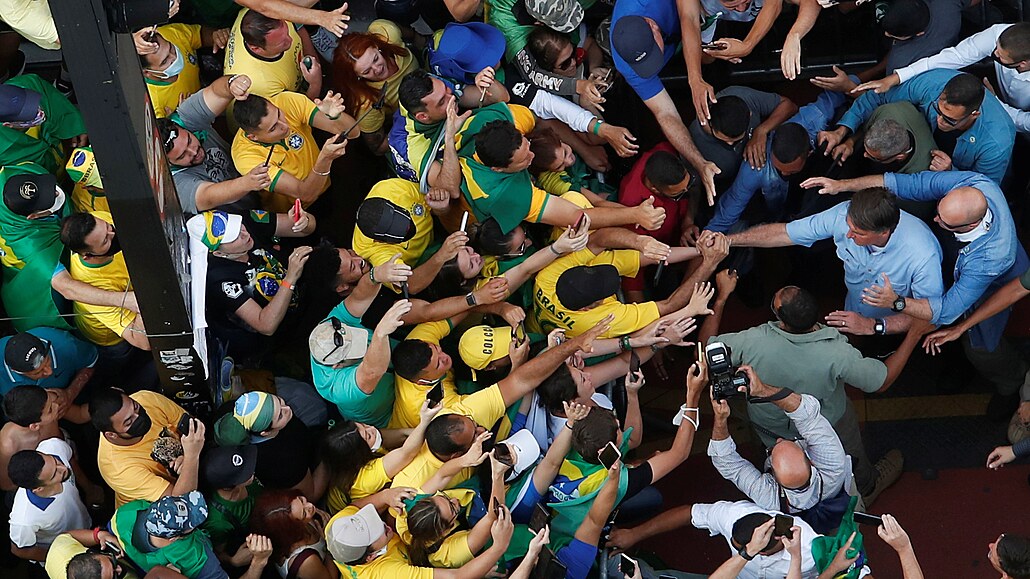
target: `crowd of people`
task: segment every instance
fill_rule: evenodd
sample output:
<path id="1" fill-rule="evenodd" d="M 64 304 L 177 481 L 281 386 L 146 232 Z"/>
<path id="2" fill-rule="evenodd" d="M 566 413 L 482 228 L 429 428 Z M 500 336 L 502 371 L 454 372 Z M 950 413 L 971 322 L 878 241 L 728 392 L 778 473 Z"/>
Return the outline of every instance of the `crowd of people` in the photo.
<path id="1" fill-rule="evenodd" d="M 2 339 L 0 481 L 13 555 L 27 562 L 28 576 L 73 579 L 272 577 L 299 579 L 676 577 L 801 578 L 923 576 L 910 536 L 894 516 L 868 514 L 904 469 L 900 450 L 869 456 L 847 388 L 878 394 L 891 388 L 916 349 L 943 356 L 948 369 L 966 360 L 995 387 L 987 417 L 1007 423 L 1009 440 L 986 457 L 991 470 L 1030 454 L 1030 363 L 1004 335 L 1011 306 L 1030 293 L 1030 261 L 1018 238 L 1027 181 L 1014 157 L 1030 151 L 1030 22 L 998 23 L 963 38 L 966 0 L 817 1 L 729 0 L 378 0 L 371 24 L 352 27 L 347 3 L 328 6 L 305 0 L 171 0 L 168 21 L 132 34 L 138 60 L 189 236 L 192 309 L 205 335 L 213 413 L 194 416 L 161 391 L 148 336 L 115 221 L 67 70 L 51 81 L 25 71 L 22 41 L 57 50 L 62 44 L 46 1 L 17 0 L 0 5 L 0 250 L 2 303 L 14 333 Z M 889 44 L 875 67 L 810 79 L 807 101 L 746 86 L 712 86 L 718 61 L 733 67 L 758 50 L 778 51 L 784 80 L 802 84 L 807 40 L 829 11 L 874 18 Z M 719 569 L 656 569 L 636 553 L 647 538 L 689 525 L 723 537 L 730 551 Z M 665 375 L 676 359 L 688 367 L 668 449 L 647 455 L 637 450 L 655 425 L 641 415 L 644 364 Z M 715 503 L 671 504 L 655 486 L 706 444 L 711 467 L 740 491 Z M 762 273 L 775 254 L 804 269 L 833 254 L 843 267 L 845 295 L 828 314 L 812 289 L 790 284 L 772 291 Z M 1002 578 L 1030 579 L 1030 537 L 1004 532 L 989 545 L 989 563 Z M 333 222 L 333 201 L 357 193 L 334 161 L 359 149 L 375 182 L 348 223 Z M 736 333 L 721 330 L 724 312 L 739 283 L 739 303 L 770 300 L 772 321 Z M 647 147 L 607 99 L 635 102 L 665 139 Z M 730 429 L 731 412 L 744 419 L 767 452 L 757 465 L 741 455 Z M 691 97 L 674 99 L 660 72 L 682 55 Z M 899 561 L 868 563 L 865 546 L 880 539 L 895 550 Z M 339 248 L 329 234 L 352 225 L 352 241 Z M 986 61 L 987 78 L 959 70 Z M 783 45 L 770 30 L 786 19 Z"/>

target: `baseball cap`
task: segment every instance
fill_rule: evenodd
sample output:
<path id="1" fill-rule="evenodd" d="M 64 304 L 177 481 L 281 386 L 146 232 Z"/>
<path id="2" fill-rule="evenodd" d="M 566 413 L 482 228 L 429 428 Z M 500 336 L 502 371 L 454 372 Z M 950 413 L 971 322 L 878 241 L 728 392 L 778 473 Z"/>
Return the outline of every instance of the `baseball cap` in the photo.
<path id="1" fill-rule="evenodd" d="M 255 472 L 257 456 L 257 447 L 251 444 L 234 446 L 216 447 L 205 453 L 202 468 L 203 478 L 209 486 L 216 489 L 223 489 L 233 487 L 249 480 Z"/>
<path id="2" fill-rule="evenodd" d="M 0 84 L 0 122 L 26 122 L 33 121 L 37 116 L 41 99 L 41 93 L 8 84 Z"/>
<path id="3" fill-rule="evenodd" d="M 476 371 L 485 369 L 491 362 L 503 358 L 509 354 L 509 350 L 512 340 L 511 327 L 496 328 L 485 325 L 479 325 L 468 329 L 461 337 L 459 341 L 459 353 L 462 359 L 472 371 L 473 380 L 477 380 Z"/>
<path id="4" fill-rule="evenodd" d="M 103 186 L 94 155 L 91 146 L 74 148 L 66 165 L 66 170 L 70 178 L 75 182 L 84 186 L 92 187 L 103 189 Z"/>
<path id="5" fill-rule="evenodd" d="M 189 219 L 187 223 L 187 229 L 191 237 L 200 242 L 211 251 L 216 251 L 223 243 L 231 243 L 239 237 L 242 226 L 242 216 L 217 210 L 203 212 Z"/>
<path id="6" fill-rule="evenodd" d="M 648 78 L 656 76 L 665 64 L 664 54 L 655 41 L 650 24 L 642 16 L 623 16 L 614 23 L 611 30 L 611 40 L 613 49 L 633 70 L 640 78 Z"/>
<path id="7" fill-rule="evenodd" d="M 469 22 L 467 23 L 450 23 L 444 28 L 434 49 L 429 50 L 429 63 L 434 72 L 438 75 L 466 82 L 472 82 L 476 74 L 487 67 L 494 67 L 499 63 L 505 51 L 506 43 L 504 36 L 497 28 L 483 22 Z M 577 5 L 576 0 L 568 0 Z"/>
<path id="8" fill-rule="evenodd" d="M 48 210 L 52 213 L 58 213 L 65 202 L 65 195 L 57 185 L 56 178 L 50 174 L 40 174 L 24 173 L 11 176 L 4 185 L 3 194 L 4 202 L 13 213 L 26 217 L 34 213 Z"/>
<path id="9" fill-rule="evenodd" d="M 506 478 L 506 482 L 510 482 L 519 476 L 534 464 L 539 458 L 541 454 L 541 449 L 538 442 L 529 429 L 522 429 L 499 443 L 507 445 L 511 452 L 514 462 L 513 470 Z"/>
<path id="10" fill-rule="evenodd" d="M 316 326 L 309 336 L 309 348 L 312 358 L 317 362 L 324 365 L 331 366 L 346 360 L 360 359 L 365 355 L 368 345 L 369 331 L 363 328 L 343 324 L 338 318 L 332 317 L 323 321 Z"/>
<path id="11" fill-rule="evenodd" d="M 525 0 L 525 6 L 528 13 L 538 21 L 559 32 L 568 33 L 577 28 L 584 18 L 584 8 L 577 0 Z"/>
<path id="12" fill-rule="evenodd" d="M 415 234 L 417 230 L 409 212 L 389 200 L 379 197 L 366 198 L 359 206 L 356 217 L 356 224 L 361 233 L 376 241 L 393 244 L 400 243 L 410 240 Z"/>
<path id="13" fill-rule="evenodd" d="M 376 510 L 375 505 L 369 504 L 361 508 L 356 514 L 349 516 L 337 516 L 330 520 L 326 528 L 326 541 L 328 550 L 336 562 L 346 564 L 353 562 L 361 557 L 373 543 L 385 534 L 385 525 Z"/>
<path id="14" fill-rule="evenodd" d="M 167 539 L 184 536 L 200 526 L 208 517 L 208 506 L 202 494 L 195 490 L 184 495 L 163 497 L 154 502 L 137 517 L 132 534 L 132 544 L 144 552 L 153 552 L 157 550 L 150 541 L 150 536 Z"/>
<path id="15" fill-rule="evenodd" d="M 13 336 L 7 342 L 4 353 L 4 360 L 8 367 L 15 372 L 26 373 L 38 369 L 42 364 L 48 352 L 47 346 L 40 338 L 28 333 L 21 333 Z"/>
<path id="16" fill-rule="evenodd" d="M 556 284 L 556 297 L 566 309 L 574 311 L 579 310 L 593 303 L 611 296 L 617 292 L 620 284 L 620 276 L 615 266 L 608 264 L 591 266 L 582 265 L 568 269 L 560 275 Z"/>

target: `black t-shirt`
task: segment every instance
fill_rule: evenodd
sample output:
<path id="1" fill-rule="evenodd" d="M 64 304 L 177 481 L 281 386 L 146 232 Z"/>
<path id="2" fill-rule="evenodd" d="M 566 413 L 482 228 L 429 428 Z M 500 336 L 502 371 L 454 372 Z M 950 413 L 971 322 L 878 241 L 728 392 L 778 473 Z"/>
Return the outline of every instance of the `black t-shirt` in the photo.
<path id="1" fill-rule="evenodd" d="M 952 157 L 958 139 L 963 133 L 957 130 L 947 131 L 942 131 L 936 126 L 933 133 L 934 139 L 938 147 L 937 148 Z"/>
<path id="2" fill-rule="evenodd" d="M 302 481 L 310 469 L 314 469 L 318 463 L 316 452 L 317 442 L 302 421 L 294 416 L 280 432 L 272 439 L 256 444 L 257 452 L 256 477 L 266 489 L 286 489 L 294 486 Z"/>
<path id="3" fill-rule="evenodd" d="M 243 225 L 254 239 L 254 248 L 249 252 L 247 264 L 209 254 L 206 290 L 207 299 L 206 310 L 209 323 L 225 325 L 247 327 L 234 313 L 251 298 L 263 308 L 278 292 L 281 281 L 285 278 L 287 261 L 279 258 L 275 245 L 276 214 L 255 210 L 243 215 Z"/>

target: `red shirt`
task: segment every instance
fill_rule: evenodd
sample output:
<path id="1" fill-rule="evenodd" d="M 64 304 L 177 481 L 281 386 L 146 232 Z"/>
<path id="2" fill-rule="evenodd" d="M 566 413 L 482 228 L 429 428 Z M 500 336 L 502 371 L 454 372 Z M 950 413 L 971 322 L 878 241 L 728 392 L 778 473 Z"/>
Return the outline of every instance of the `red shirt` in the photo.
<path id="1" fill-rule="evenodd" d="M 662 242 L 672 246 L 678 246 L 681 233 L 681 225 L 685 216 L 689 214 L 689 202 L 687 196 L 675 201 L 665 196 L 652 193 L 644 184 L 644 168 L 647 161 L 655 151 L 666 151 L 678 156 L 678 153 L 669 142 L 662 142 L 649 151 L 641 155 L 630 171 L 621 181 L 618 197 L 618 202 L 629 207 L 638 206 L 651 196 L 655 197 L 654 206 L 665 208 L 666 214 L 665 221 L 660 229 L 653 231 L 646 230 L 639 226 L 628 227 L 639 234 L 649 235 Z"/>

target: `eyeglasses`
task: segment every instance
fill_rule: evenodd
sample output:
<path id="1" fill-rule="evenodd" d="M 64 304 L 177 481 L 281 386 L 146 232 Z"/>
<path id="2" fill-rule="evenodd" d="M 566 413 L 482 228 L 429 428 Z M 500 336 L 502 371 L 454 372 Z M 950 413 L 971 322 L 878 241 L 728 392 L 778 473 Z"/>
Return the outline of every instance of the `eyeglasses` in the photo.
<path id="1" fill-rule="evenodd" d="M 526 249 L 527 245 L 527 240 L 528 239 L 524 238 L 521 244 L 516 252 L 512 253 L 503 254 L 497 257 L 503 259 L 509 259 L 521 257 L 525 254 Z"/>
<path id="2" fill-rule="evenodd" d="M 932 106 L 940 118 L 948 125 L 952 127 L 956 126 L 968 119 L 971 116 L 977 112 L 977 110 L 970 111 L 969 113 L 959 119 L 955 119 L 944 114 L 939 107 L 939 101 L 934 101 Z"/>
<path id="3" fill-rule="evenodd" d="M 342 330 L 342 324 L 339 319 L 335 317 L 331 317 L 330 322 L 334 331 L 333 338 L 335 347 L 321 359 L 323 363 L 336 352 L 346 344 L 346 340 Z"/>
<path id="4" fill-rule="evenodd" d="M 997 53 L 997 48 L 991 53 L 990 57 L 992 61 L 1005 68 L 1011 69 L 1015 69 L 1019 67 L 1022 61 L 1007 63 L 1001 60 Z"/>

